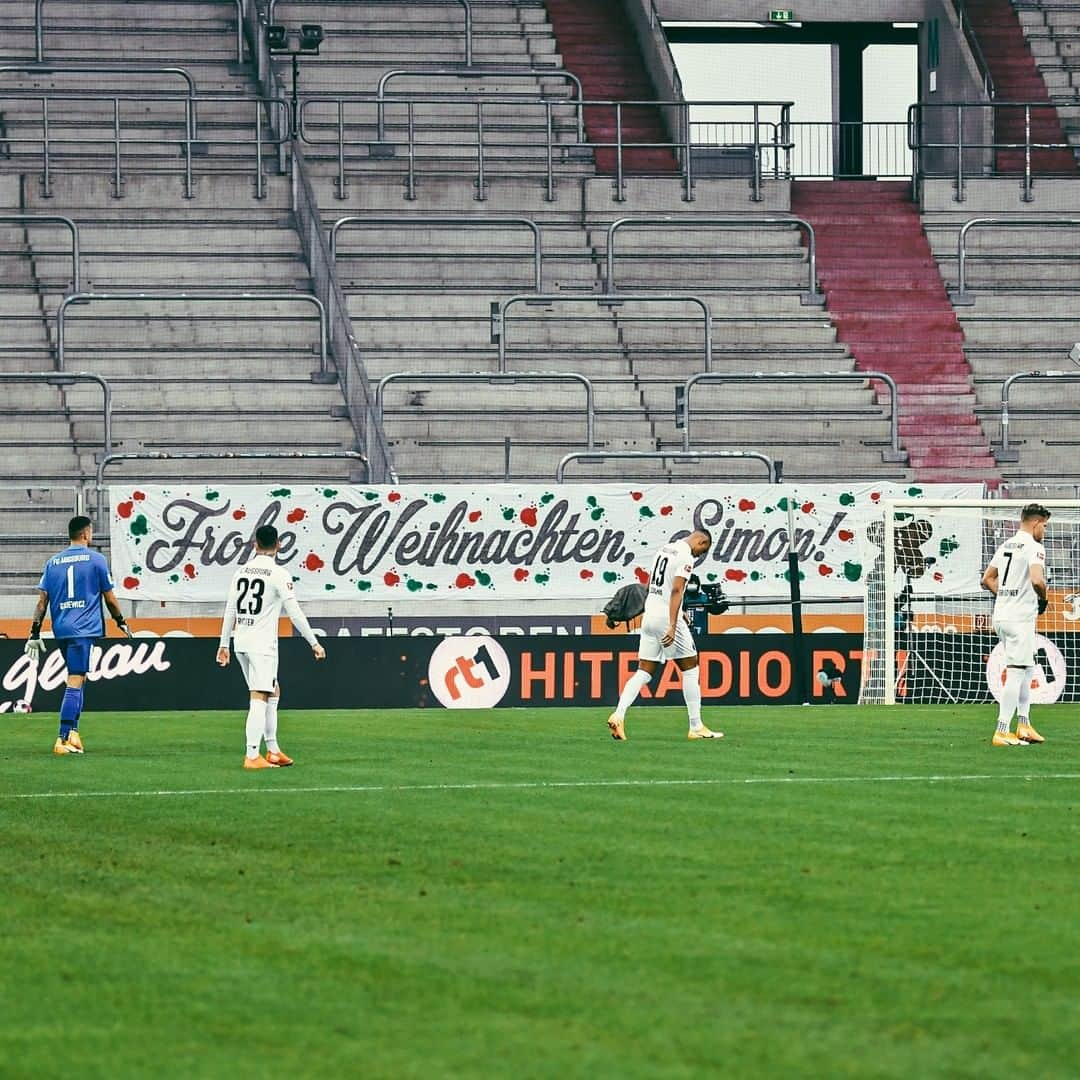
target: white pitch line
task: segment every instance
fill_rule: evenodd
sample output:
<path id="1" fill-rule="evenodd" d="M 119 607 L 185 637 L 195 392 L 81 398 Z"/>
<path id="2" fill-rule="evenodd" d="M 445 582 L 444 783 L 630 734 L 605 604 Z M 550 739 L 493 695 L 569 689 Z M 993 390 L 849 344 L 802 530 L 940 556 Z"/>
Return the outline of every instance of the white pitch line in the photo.
<path id="1" fill-rule="evenodd" d="M 183 789 L 39 792 L 0 794 L 0 801 L 48 799 L 180 797 L 273 794 L 365 793 L 398 793 L 436 791 L 471 791 L 528 790 L 572 788 L 702 786 L 735 786 L 781 784 L 924 783 L 957 783 L 1011 781 L 1080 780 L 1080 773 L 1054 774 L 987 774 L 800 777 L 796 776 L 732 778 L 638 779 L 452 783 L 446 784 L 317 786 L 305 787 L 261 787 L 218 789 Z"/>

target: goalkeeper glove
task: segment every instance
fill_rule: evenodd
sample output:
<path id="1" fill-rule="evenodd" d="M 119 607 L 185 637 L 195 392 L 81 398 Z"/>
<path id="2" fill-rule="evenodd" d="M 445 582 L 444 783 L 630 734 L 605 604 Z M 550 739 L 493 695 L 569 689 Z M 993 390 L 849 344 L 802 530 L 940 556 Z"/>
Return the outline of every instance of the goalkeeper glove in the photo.
<path id="1" fill-rule="evenodd" d="M 1038 616 L 1044 614 L 1048 607 L 1048 598 L 1040 595 L 1038 597 Z"/>
<path id="2" fill-rule="evenodd" d="M 40 637 L 41 622 L 33 622 L 29 637 L 24 647 L 24 653 L 36 661 L 40 660 L 46 651 L 46 646 Z"/>
<path id="3" fill-rule="evenodd" d="M 128 639 L 133 639 L 133 635 L 125 620 L 124 616 L 121 614 L 114 618 L 114 620 L 118 629 L 123 632 Z"/>

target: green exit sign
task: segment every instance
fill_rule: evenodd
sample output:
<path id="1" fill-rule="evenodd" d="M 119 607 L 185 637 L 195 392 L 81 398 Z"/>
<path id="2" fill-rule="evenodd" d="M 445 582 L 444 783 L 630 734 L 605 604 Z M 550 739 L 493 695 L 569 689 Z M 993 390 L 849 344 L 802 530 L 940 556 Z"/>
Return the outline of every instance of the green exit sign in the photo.
<path id="1" fill-rule="evenodd" d="M 769 12 L 769 20 L 772 22 L 788 22 L 793 21 L 794 15 L 792 9 L 776 9 Z"/>

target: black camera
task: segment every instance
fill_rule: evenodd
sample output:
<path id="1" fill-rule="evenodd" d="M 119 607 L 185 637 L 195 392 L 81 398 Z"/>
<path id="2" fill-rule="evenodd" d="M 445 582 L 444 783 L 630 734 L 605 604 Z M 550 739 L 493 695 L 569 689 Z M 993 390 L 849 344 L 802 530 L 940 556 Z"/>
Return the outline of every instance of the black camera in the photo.
<path id="1" fill-rule="evenodd" d="M 683 609 L 691 612 L 697 609 L 702 609 L 710 615 L 721 615 L 729 609 L 730 604 L 724 594 L 720 583 L 702 583 L 697 574 L 692 574 L 688 580 L 684 593 L 683 602 Z"/>

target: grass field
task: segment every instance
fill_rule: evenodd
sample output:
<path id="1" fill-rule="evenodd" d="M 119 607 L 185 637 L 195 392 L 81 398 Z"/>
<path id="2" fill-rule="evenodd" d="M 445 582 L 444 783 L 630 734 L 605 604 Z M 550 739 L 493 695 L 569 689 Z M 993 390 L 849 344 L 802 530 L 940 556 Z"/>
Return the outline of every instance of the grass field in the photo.
<path id="1" fill-rule="evenodd" d="M 602 711 L 281 713 L 282 746 L 298 760 L 294 769 L 244 773 L 240 713 L 85 715 L 83 758 L 52 757 L 53 717 L 0 716 L 0 817 L 4 848 L 0 966 L 0 1075 L 107 1077 L 507 1076 L 1076 1077 L 1080 1056 L 1080 856 L 1080 708 L 1066 705 L 1040 711 L 1045 747 L 992 750 L 993 709 L 977 707 L 706 710 L 705 721 L 729 732 L 721 743 L 686 742 L 681 709 L 632 710 L 625 745 L 608 739 Z"/>

